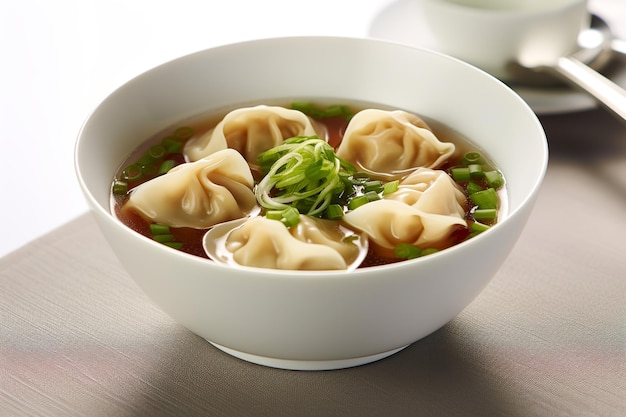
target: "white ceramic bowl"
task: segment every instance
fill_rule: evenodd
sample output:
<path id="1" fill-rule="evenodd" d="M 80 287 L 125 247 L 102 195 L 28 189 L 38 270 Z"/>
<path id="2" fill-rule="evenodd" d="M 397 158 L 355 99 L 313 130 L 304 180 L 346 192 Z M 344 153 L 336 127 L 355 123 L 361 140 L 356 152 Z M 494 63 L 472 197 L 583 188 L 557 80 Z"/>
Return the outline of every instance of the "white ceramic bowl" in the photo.
<path id="1" fill-rule="evenodd" d="M 304 37 L 260 40 L 214 48 L 177 59 L 138 76 L 111 94 L 91 114 L 80 131 L 75 152 L 75 163 L 79 182 L 104 236 L 131 276 L 152 300 L 176 321 L 223 350 L 242 359 L 274 367 L 305 370 L 342 368 L 367 363 L 387 356 L 432 333 L 459 314 L 482 291 L 510 253 L 529 216 L 547 165 L 547 144 L 542 127 L 531 109 L 510 89 L 491 76 L 460 61 L 440 54 L 377 40 L 324 37 Z M 135 233 L 113 217 L 109 210 L 109 190 L 115 170 L 136 146 L 155 133 L 195 114 L 241 103 L 258 102 L 279 98 L 315 98 L 373 102 L 410 111 L 440 121 L 462 132 L 491 155 L 507 179 L 509 214 L 490 230 L 469 241 L 427 257 L 386 266 L 368 268 L 350 272 L 302 272 L 230 268 L 173 250 Z"/>

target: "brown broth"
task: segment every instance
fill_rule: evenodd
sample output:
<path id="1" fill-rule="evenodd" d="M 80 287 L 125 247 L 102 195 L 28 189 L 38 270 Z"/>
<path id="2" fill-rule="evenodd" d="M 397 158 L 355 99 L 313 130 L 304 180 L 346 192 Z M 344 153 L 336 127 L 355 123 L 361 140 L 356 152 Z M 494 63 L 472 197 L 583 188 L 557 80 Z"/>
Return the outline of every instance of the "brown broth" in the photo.
<path id="1" fill-rule="evenodd" d="M 483 150 L 479 149 L 466 138 L 442 124 L 436 121 L 419 116 L 424 119 L 441 142 L 453 142 L 456 147 L 455 152 L 449 160 L 438 169 L 446 170 L 457 165 L 466 152 L 478 150 L 484 157 L 488 157 Z M 129 195 L 121 196 L 111 193 L 111 210 L 115 217 L 128 227 L 145 236 L 151 237 L 150 224 L 138 214 L 128 210 L 121 210 Z M 181 251 L 204 258 L 208 259 L 201 242 L 206 230 L 183 227 L 179 228 L 172 228 L 170 230 L 176 241 L 183 244 Z M 340 144 L 348 122 L 345 117 L 334 117 L 315 120 L 326 127 L 328 134 L 328 143 L 336 149 Z M 188 126 L 194 129 L 194 137 L 201 135 L 215 126 L 227 112 L 222 112 L 218 116 L 214 114 L 193 118 L 176 126 Z M 158 143 L 165 137 L 172 134 L 176 127 L 173 127 L 146 140 L 120 167 L 114 178 L 119 178 L 123 167 L 135 162 L 153 145 Z M 371 249 L 360 267 L 367 267 L 395 263 L 403 260 L 392 257 L 382 257 L 376 254 Z M 444 249 L 455 245 L 467 239 L 469 232 L 468 228 L 458 227 L 451 235 L 450 239 L 440 249 Z M 179 164 L 186 162 L 181 149 L 180 153 L 166 155 L 165 159 L 174 159 Z M 150 177 L 141 181 L 128 183 L 129 190 L 150 179 Z M 501 202 L 506 203 L 504 186 L 498 193 Z M 352 106 L 355 111 L 366 108 L 383 108 L 379 106 L 361 106 Z M 498 216 L 499 218 L 504 210 L 501 206 Z M 473 204 L 467 197 L 468 208 Z M 468 210 L 467 220 L 471 217 Z"/>

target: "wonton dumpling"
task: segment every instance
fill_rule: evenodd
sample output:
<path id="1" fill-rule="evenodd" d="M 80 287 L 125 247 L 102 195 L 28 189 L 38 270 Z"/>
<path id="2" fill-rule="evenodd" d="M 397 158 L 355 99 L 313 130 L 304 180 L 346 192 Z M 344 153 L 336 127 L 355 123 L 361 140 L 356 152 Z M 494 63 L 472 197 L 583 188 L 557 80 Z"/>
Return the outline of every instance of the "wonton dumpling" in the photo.
<path id="1" fill-rule="evenodd" d="M 347 269 L 350 264 L 359 257 L 360 248 L 355 243 L 345 240 L 345 234 L 336 228 L 338 223 L 326 220 L 313 218 L 302 215 L 300 223 L 295 227 L 287 228 L 282 222 L 261 217 L 252 218 L 231 232 L 226 239 L 225 245 L 228 252 L 232 253 L 233 260 L 239 265 L 264 268 L 291 270 L 338 270 Z"/>
<path id="2" fill-rule="evenodd" d="M 367 109 L 359 112 L 351 119 L 347 127 L 342 141 L 336 154 L 351 163 L 359 169 L 367 172 L 375 178 L 396 179 L 402 177 L 417 167 L 437 168 L 455 152 L 455 145 L 451 143 L 441 142 L 428 127 L 422 119 L 415 115 L 401 110 L 389 111 L 374 109 Z"/>
<path id="3" fill-rule="evenodd" d="M 396 192 L 386 195 L 384 199 L 371 202 L 361 206 L 345 215 L 344 220 L 349 226 L 366 233 L 370 239 L 388 255 L 398 244 L 407 243 L 422 248 L 442 248 L 451 234 L 458 227 L 468 227 L 465 220 L 466 200 L 465 195 L 458 185 L 443 171 L 424 168 L 419 168 L 401 182 Z"/>
<path id="4" fill-rule="evenodd" d="M 132 209 L 138 212 L 146 220 L 175 227 L 207 228 L 221 222 L 244 217 L 256 208 L 256 199 L 252 189 L 254 181 L 248 164 L 236 150 L 225 149 L 193 163 L 182 164 L 172 169 L 167 173 L 144 183 L 132 190 L 128 201 L 124 206 L 125 210 Z"/>
<path id="5" fill-rule="evenodd" d="M 259 105 L 259 106 L 236 109 L 230 112 L 212 129 L 205 134 L 188 142 L 184 149 L 185 156 L 191 161 L 195 161 L 222 149 L 231 148 L 239 151 L 250 164 L 255 164 L 259 154 L 280 144 L 285 140 L 295 136 L 308 136 L 317 135 L 321 138 L 325 138 L 325 133 L 323 129 L 318 127 L 319 134 L 310 118 L 300 111 L 276 106 Z"/>

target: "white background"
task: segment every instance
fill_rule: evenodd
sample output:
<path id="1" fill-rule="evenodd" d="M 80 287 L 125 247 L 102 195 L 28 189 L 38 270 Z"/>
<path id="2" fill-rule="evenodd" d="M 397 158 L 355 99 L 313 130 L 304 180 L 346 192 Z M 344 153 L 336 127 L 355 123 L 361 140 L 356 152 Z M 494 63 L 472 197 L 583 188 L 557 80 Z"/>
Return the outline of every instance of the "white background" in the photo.
<path id="1" fill-rule="evenodd" d="M 0 0 L 0 234 L 0 257 L 87 211 L 87 206 L 78 187 L 73 166 L 73 147 L 79 129 L 91 110 L 114 89 L 145 70 L 182 55 L 222 44 L 258 38 L 297 35 L 317 35 L 366 36 L 369 23 L 391 0 L 323 0 L 307 1 L 285 0 L 170 0 Z"/>

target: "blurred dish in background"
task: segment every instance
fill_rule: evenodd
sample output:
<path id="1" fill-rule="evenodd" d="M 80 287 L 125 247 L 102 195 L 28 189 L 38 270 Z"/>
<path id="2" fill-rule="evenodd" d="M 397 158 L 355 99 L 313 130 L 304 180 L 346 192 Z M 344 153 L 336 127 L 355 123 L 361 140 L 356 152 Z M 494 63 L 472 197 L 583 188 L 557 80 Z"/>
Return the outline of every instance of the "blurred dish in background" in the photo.
<path id="1" fill-rule="evenodd" d="M 437 50 L 436 43 L 423 14 L 420 0 L 399 0 L 392 3 L 375 17 L 371 23 L 368 33 L 371 37 L 404 43 L 419 47 Z M 546 88 L 512 85 L 512 87 L 533 109 L 537 114 L 557 114 L 591 109 L 597 106 L 596 101 L 586 93 L 578 91 L 566 86 Z M 605 75 L 621 86 L 626 87 L 626 62 L 622 60 L 614 60 L 615 62 L 604 71 Z M 591 12 L 601 15 L 615 5 L 608 0 L 590 2 Z"/>

